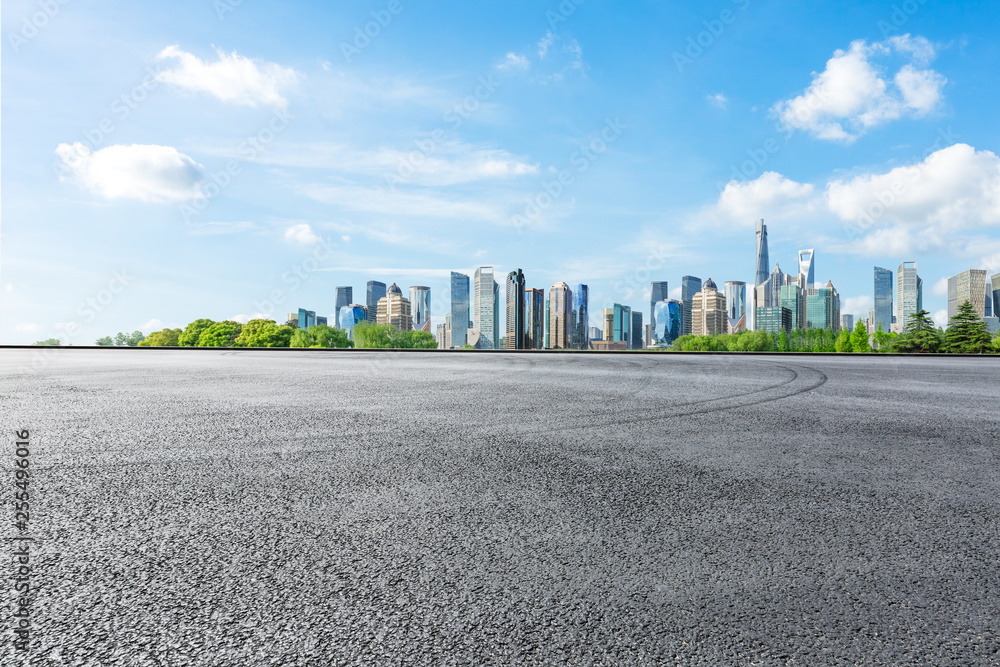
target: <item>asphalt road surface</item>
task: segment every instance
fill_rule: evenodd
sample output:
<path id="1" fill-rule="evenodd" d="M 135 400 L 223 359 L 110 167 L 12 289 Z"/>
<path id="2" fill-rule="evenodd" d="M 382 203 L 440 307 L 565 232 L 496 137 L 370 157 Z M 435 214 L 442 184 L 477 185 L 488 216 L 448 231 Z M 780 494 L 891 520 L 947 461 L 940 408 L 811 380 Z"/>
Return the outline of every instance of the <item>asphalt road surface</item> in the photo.
<path id="1" fill-rule="evenodd" d="M 1000 665 L 1000 359 L 743 356 L 176 351 L 112 350 L 0 351 L 0 417 L 3 427 L 4 535 L 14 537 L 14 430 L 30 429 L 31 644 L 27 655 L 13 648 L 10 581 L 0 651 L 1 665 L 786 665 Z"/>

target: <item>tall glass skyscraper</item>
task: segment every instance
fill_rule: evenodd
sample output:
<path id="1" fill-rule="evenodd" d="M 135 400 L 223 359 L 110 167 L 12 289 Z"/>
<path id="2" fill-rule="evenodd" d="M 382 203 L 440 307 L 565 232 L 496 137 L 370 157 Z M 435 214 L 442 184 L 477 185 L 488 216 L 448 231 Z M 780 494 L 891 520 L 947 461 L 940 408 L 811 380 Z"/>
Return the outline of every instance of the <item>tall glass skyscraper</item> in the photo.
<path id="1" fill-rule="evenodd" d="M 798 285 L 790 284 L 788 285 L 783 285 L 780 290 L 779 302 L 773 305 L 782 308 L 786 309 L 790 312 L 791 321 L 790 325 L 791 329 L 805 329 L 807 325 L 806 314 L 806 300 L 805 293 Z"/>
<path id="2" fill-rule="evenodd" d="M 353 287 L 349 286 L 337 286 L 335 290 L 334 326 L 337 328 L 341 328 L 339 321 L 340 309 L 353 303 Z"/>
<path id="3" fill-rule="evenodd" d="M 524 317 L 523 345 L 521 349 L 544 349 L 545 345 L 546 317 L 546 308 L 547 302 L 542 289 L 528 288 L 523 290 L 525 318 Z"/>
<path id="4" fill-rule="evenodd" d="M 677 300 L 668 299 L 656 303 L 654 313 L 655 326 L 651 333 L 652 346 L 664 347 L 669 345 L 682 335 L 683 303 Z"/>
<path id="5" fill-rule="evenodd" d="M 691 276 L 684 276 L 681 280 L 681 300 L 684 305 L 684 312 L 683 331 L 685 336 L 691 334 L 692 322 L 691 312 L 692 308 L 692 303 L 694 295 L 701 291 L 703 281 L 699 278 Z"/>
<path id="6" fill-rule="evenodd" d="M 730 332 L 735 332 L 747 329 L 746 316 L 746 286 L 745 282 L 739 281 L 726 281 L 724 285 L 724 291 L 727 307 L 727 315 Z"/>
<path id="7" fill-rule="evenodd" d="M 1000 273 L 991 276 L 991 283 L 993 302 L 993 312 L 995 317 L 1000 317 Z"/>
<path id="8" fill-rule="evenodd" d="M 757 308 L 763 305 L 758 303 L 756 288 L 768 280 L 769 276 L 769 262 L 767 236 L 767 229 L 762 218 L 757 221 L 756 230 L 756 259 L 754 289 L 751 294 L 751 306 L 749 315 L 751 319 L 750 328 L 756 331 L 756 325 L 755 320 Z"/>
<path id="9" fill-rule="evenodd" d="M 451 343 L 453 348 L 460 348 L 467 344 L 467 334 L 470 323 L 470 281 L 468 275 L 452 271 L 451 276 Z"/>
<path id="10" fill-rule="evenodd" d="M 874 267 L 874 303 L 872 324 L 874 328 L 872 333 L 878 330 L 880 324 L 883 332 L 888 333 L 892 330 L 893 302 L 893 271 L 879 267 Z"/>
<path id="11" fill-rule="evenodd" d="M 898 331 L 903 331 L 914 313 L 922 308 L 922 282 L 917 273 L 917 262 L 904 262 L 899 265 L 897 272 L 896 326 Z"/>
<path id="12" fill-rule="evenodd" d="M 653 281 L 651 284 L 650 309 L 649 319 L 651 330 L 656 328 L 656 303 L 669 299 L 669 290 L 667 281 Z M 651 340 L 654 335 L 651 332 Z"/>
<path id="13" fill-rule="evenodd" d="M 627 345 L 631 343 L 631 307 L 615 303 L 613 306 L 613 335 L 612 340 L 618 342 L 625 342 Z"/>
<path id="14" fill-rule="evenodd" d="M 630 334 L 629 349 L 644 349 L 643 320 L 643 313 L 639 310 L 633 310 L 631 313 Z"/>
<path id="15" fill-rule="evenodd" d="M 498 285 L 494 278 L 494 267 L 478 267 L 473 276 L 473 325 L 480 333 L 480 340 L 484 349 L 496 349 L 499 345 L 499 325 L 498 318 L 499 312 Z"/>
<path id="16" fill-rule="evenodd" d="M 814 249 L 807 249 L 805 250 L 800 250 L 798 254 L 799 271 L 798 275 L 803 289 L 808 289 L 814 287 L 815 279 L 815 253 Z"/>
<path id="17" fill-rule="evenodd" d="M 572 294 L 568 285 L 561 281 L 554 284 L 549 291 L 548 327 L 549 331 L 549 349 L 572 349 L 572 343 L 570 334 L 572 326 L 571 313 Z"/>
<path id="18" fill-rule="evenodd" d="M 589 349 L 589 287 L 584 284 L 578 284 L 572 294 L 572 348 L 584 350 Z"/>
<path id="19" fill-rule="evenodd" d="M 368 322 L 374 324 L 377 320 L 377 305 L 379 300 L 386 296 L 386 284 L 378 281 L 368 281 L 366 293 L 366 302 Z"/>
<path id="20" fill-rule="evenodd" d="M 520 268 L 508 274 L 505 285 L 506 317 L 504 348 L 514 350 L 525 349 L 525 293 L 524 274 Z"/>
<path id="21" fill-rule="evenodd" d="M 357 304 L 350 304 L 341 308 L 338 312 L 338 317 L 341 328 L 347 331 L 349 341 L 353 339 L 353 329 L 355 325 L 361 322 L 365 322 L 367 318 L 365 307 Z"/>
<path id="22" fill-rule="evenodd" d="M 430 288 L 425 286 L 410 286 L 409 291 L 413 325 L 413 330 L 431 332 L 431 295 Z"/>

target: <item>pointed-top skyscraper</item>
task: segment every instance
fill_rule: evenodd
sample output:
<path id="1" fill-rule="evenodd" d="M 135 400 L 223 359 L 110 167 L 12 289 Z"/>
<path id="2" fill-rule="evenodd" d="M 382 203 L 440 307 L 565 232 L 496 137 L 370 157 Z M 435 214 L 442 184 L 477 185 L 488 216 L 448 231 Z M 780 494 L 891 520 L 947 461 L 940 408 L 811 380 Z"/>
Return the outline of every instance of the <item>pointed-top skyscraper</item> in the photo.
<path id="1" fill-rule="evenodd" d="M 799 250 L 798 256 L 799 268 L 799 276 L 800 282 L 805 282 L 801 286 L 802 289 L 809 289 L 814 287 L 815 279 L 815 253 L 814 249 Z"/>
<path id="2" fill-rule="evenodd" d="M 757 289 L 756 288 L 768 280 L 769 276 L 769 262 L 767 238 L 767 229 L 763 219 L 759 219 L 756 224 L 756 261 L 754 289 L 751 294 L 751 298 L 750 319 L 751 329 L 756 330 Z"/>

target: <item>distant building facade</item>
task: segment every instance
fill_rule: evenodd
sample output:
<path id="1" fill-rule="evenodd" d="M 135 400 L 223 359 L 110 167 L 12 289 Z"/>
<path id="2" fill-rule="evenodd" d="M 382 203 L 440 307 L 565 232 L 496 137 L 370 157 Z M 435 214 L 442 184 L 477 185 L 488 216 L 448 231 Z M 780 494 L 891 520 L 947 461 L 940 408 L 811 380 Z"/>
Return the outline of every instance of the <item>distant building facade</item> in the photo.
<path id="1" fill-rule="evenodd" d="M 702 282 L 700 278 L 692 276 L 683 276 L 681 280 L 681 300 L 684 305 L 684 334 L 688 335 L 692 333 L 692 306 L 694 295 L 701 291 L 702 286 Z"/>
<path id="2" fill-rule="evenodd" d="M 727 307 L 727 315 L 728 333 L 734 333 L 747 329 L 746 304 L 746 284 L 742 281 L 726 281 L 724 289 Z"/>
<path id="3" fill-rule="evenodd" d="M 467 332 L 471 324 L 470 317 L 470 281 L 468 275 L 451 271 L 451 308 L 450 312 L 451 320 L 451 347 L 460 348 L 467 344 Z"/>
<path id="4" fill-rule="evenodd" d="M 411 306 L 409 300 L 403 297 L 399 287 L 394 282 L 387 290 L 386 295 L 379 300 L 376 320 L 378 324 L 388 324 L 401 331 L 409 331 L 413 329 Z"/>
<path id="5" fill-rule="evenodd" d="M 710 277 L 701 287 L 700 291 L 694 295 L 692 306 L 692 320 L 691 335 L 718 335 L 726 332 L 728 326 L 726 302 L 724 294 L 718 291 L 715 283 Z"/>
<path id="6" fill-rule="evenodd" d="M 913 314 L 922 309 L 922 281 L 917 272 L 917 263 L 904 261 L 899 265 L 896 276 L 896 313 L 894 330 L 898 333 L 905 330 Z"/>
<path id="7" fill-rule="evenodd" d="M 986 288 L 987 270 L 969 269 L 947 280 L 947 293 L 948 297 L 947 314 L 949 321 L 956 316 L 961 305 L 968 301 L 980 317 L 986 317 L 992 314 L 992 302 L 990 306 L 990 312 L 987 316 L 986 307 L 986 300 L 988 292 Z"/>
<path id="8" fill-rule="evenodd" d="M 411 286 L 409 290 L 413 330 L 431 332 L 431 291 L 429 287 L 423 286 Z"/>
<path id="9" fill-rule="evenodd" d="M 377 306 L 378 302 L 386 293 L 386 284 L 382 282 L 373 280 L 367 282 L 366 291 L 366 306 L 368 322 L 375 324 L 377 317 Z"/>
<path id="10" fill-rule="evenodd" d="M 783 331 L 787 335 L 791 333 L 792 329 L 792 312 L 787 308 L 779 306 L 758 307 L 756 316 L 758 325 L 757 331 L 764 331 L 773 334 L 779 334 Z"/>
<path id="11" fill-rule="evenodd" d="M 874 334 L 880 326 L 883 332 L 888 333 L 892 330 L 893 316 L 893 271 L 880 267 L 874 267 L 874 304 L 872 316 L 873 329 L 869 332 Z"/>
<path id="12" fill-rule="evenodd" d="M 632 319 L 630 329 L 631 338 L 629 346 L 629 349 L 643 349 L 644 345 L 643 334 L 644 334 L 643 319 L 643 313 L 639 310 L 633 310 L 631 314 Z"/>
<path id="13" fill-rule="evenodd" d="M 494 268 L 490 266 L 476 268 L 473 278 L 473 297 L 472 314 L 473 326 L 480 334 L 479 349 L 496 349 L 499 345 L 499 287 L 494 276 Z"/>
<path id="14" fill-rule="evenodd" d="M 525 325 L 523 349 L 544 349 L 545 343 L 545 324 L 546 316 L 544 290 L 536 288 L 528 288 L 524 291 Z"/>
<path id="15" fill-rule="evenodd" d="M 517 269 L 508 274 L 505 285 L 506 297 L 506 320 L 504 345 L 505 349 L 517 350 L 526 348 L 525 341 L 525 288 L 524 275 L 521 269 Z"/>
<path id="16" fill-rule="evenodd" d="M 589 287 L 585 284 L 578 284 L 572 292 L 572 301 L 571 318 L 572 326 L 571 337 L 573 349 L 585 350 L 589 348 Z"/>
<path id="17" fill-rule="evenodd" d="M 367 311 L 366 307 L 358 304 L 350 304 L 341 308 L 339 312 L 339 316 L 340 328 L 347 332 L 349 340 L 354 340 L 353 333 L 354 326 L 359 323 L 367 322 Z"/>
<path id="18" fill-rule="evenodd" d="M 572 294 L 568 285 L 561 281 L 554 284 L 549 291 L 548 325 L 549 335 L 548 349 L 572 349 L 570 330 L 572 326 L 571 309 Z"/>
<path id="19" fill-rule="evenodd" d="M 667 347 L 682 335 L 683 319 L 683 303 L 678 300 L 669 299 L 655 303 L 655 325 L 651 332 L 651 345 L 655 347 Z"/>
<path id="20" fill-rule="evenodd" d="M 338 328 L 342 328 L 339 321 L 339 317 L 340 309 L 353 303 L 353 286 L 337 286 L 335 289 L 335 301 L 334 322 L 334 326 Z"/>

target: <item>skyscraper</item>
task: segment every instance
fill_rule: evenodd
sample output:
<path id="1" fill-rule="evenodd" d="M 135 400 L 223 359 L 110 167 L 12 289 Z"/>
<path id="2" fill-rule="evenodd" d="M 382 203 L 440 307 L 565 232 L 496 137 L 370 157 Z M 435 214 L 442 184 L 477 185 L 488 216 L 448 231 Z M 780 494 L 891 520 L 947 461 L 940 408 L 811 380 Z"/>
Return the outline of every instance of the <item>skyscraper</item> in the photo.
<path id="1" fill-rule="evenodd" d="M 731 333 L 746 330 L 746 284 L 741 281 L 726 281 L 724 286 L 727 308 L 728 330 Z"/>
<path id="2" fill-rule="evenodd" d="M 368 322 L 375 323 L 377 318 L 377 305 L 379 300 L 386 295 L 386 287 L 385 283 L 377 281 L 368 281 L 366 292 L 366 303 Z"/>
<path id="3" fill-rule="evenodd" d="M 523 349 L 544 349 L 545 341 L 544 337 L 546 317 L 544 291 L 536 288 L 529 288 L 524 291 L 525 324 L 523 334 Z"/>
<path id="4" fill-rule="evenodd" d="M 815 254 L 814 249 L 807 249 L 805 250 L 800 250 L 798 254 L 798 263 L 799 267 L 798 276 L 803 289 L 808 289 L 815 286 L 815 263 L 814 265 Z"/>
<path id="5" fill-rule="evenodd" d="M 700 291 L 702 286 L 702 282 L 700 278 L 689 276 L 684 276 L 681 280 L 681 300 L 684 305 L 684 316 L 683 331 L 686 336 L 692 333 L 692 315 L 691 313 L 693 296 Z"/>
<path id="6" fill-rule="evenodd" d="M 669 299 L 655 303 L 655 319 L 656 325 L 651 333 L 652 345 L 656 347 L 665 347 L 673 343 L 682 333 L 683 303 L 677 300 Z"/>
<path id="7" fill-rule="evenodd" d="M 473 327 L 480 331 L 481 343 L 480 347 L 484 349 L 496 349 L 499 343 L 499 332 L 498 313 L 499 309 L 498 296 L 498 285 L 495 280 L 493 266 L 476 268 L 473 279 Z"/>
<path id="8" fill-rule="evenodd" d="M 882 332 L 889 333 L 892 327 L 893 313 L 893 271 L 879 267 L 874 267 L 874 305 L 873 334 L 881 324 Z"/>
<path id="9" fill-rule="evenodd" d="M 388 324 L 401 331 L 409 331 L 413 329 L 411 306 L 410 301 L 403 297 L 399 287 L 394 282 L 387 290 L 387 294 L 378 301 L 377 324 Z"/>
<path id="10" fill-rule="evenodd" d="M 576 349 L 585 350 L 589 348 L 589 287 L 585 284 L 578 284 L 572 294 L 572 347 Z"/>
<path id="11" fill-rule="evenodd" d="M 756 288 L 769 279 L 768 273 L 769 261 L 767 237 L 767 229 L 762 218 L 756 223 L 756 260 L 754 289 L 751 294 L 750 323 L 750 328 L 756 330 L 755 318 L 756 316 L 756 308 L 766 304 L 757 303 L 757 297 L 758 293 Z"/>
<path id="12" fill-rule="evenodd" d="M 631 314 L 632 319 L 630 331 L 631 335 L 631 339 L 629 343 L 629 349 L 644 349 L 643 332 L 643 315 L 641 310 L 633 310 Z"/>
<path id="13" fill-rule="evenodd" d="M 1000 273 L 991 276 L 991 283 L 993 303 L 993 311 L 994 317 L 1000 317 Z"/>
<path id="14" fill-rule="evenodd" d="M 917 273 L 917 262 L 904 262 L 898 266 L 896 281 L 896 321 L 895 325 L 897 333 L 904 331 L 912 315 L 922 308 L 922 282 Z"/>
<path id="15" fill-rule="evenodd" d="M 966 301 L 970 302 L 977 313 L 981 317 L 986 317 L 985 306 L 987 293 L 986 286 L 987 271 L 970 269 L 948 279 L 947 285 L 948 297 L 948 303 L 947 312 L 949 321 L 957 315 L 959 309 Z"/>
<path id="16" fill-rule="evenodd" d="M 469 301 L 470 281 L 468 275 L 451 271 L 451 347 L 460 348 L 467 344 L 467 332 L 470 325 L 470 305 Z"/>
<path id="17" fill-rule="evenodd" d="M 669 299 L 669 290 L 667 281 L 653 281 L 651 284 L 650 309 L 649 321 L 652 329 L 656 329 L 655 309 L 658 302 Z"/>
<path id="18" fill-rule="evenodd" d="M 341 328 L 339 319 L 340 313 L 340 309 L 345 306 L 350 305 L 353 301 L 353 286 L 337 286 L 335 289 L 335 300 L 334 323 L 334 327 Z"/>
<path id="19" fill-rule="evenodd" d="M 791 331 L 793 326 L 792 321 L 792 315 L 788 308 L 780 306 L 759 307 L 756 314 L 757 324 L 757 331 L 763 331 L 768 333 L 777 334 L 784 332 L 787 336 Z M 798 285 L 790 286 L 798 289 Z"/>
<path id="20" fill-rule="evenodd" d="M 413 330 L 431 332 L 431 297 L 430 288 L 425 286 L 412 286 L 409 289 L 410 301 L 412 316 Z"/>
<path id="21" fill-rule="evenodd" d="M 525 348 L 525 297 L 524 276 L 521 268 L 509 273 L 506 280 L 506 302 L 505 349 L 519 350 Z"/>
<path id="22" fill-rule="evenodd" d="M 842 314 L 840 324 L 842 329 L 851 332 L 854 328 L 854 314 Z"/>
<path id="23" fill-rule="evenodd" d="M 353 329 L 356 324 L 367 321 L 366 307 L 358 304 L 350 304 L 342 307 L 338 313 L 338 318 L 341 328 L 347 331 L 349 340 L 354 340 L 353 335 Z"/>
<path id="24" fill-rule="evenodd" d="M 806 309 L 805 292 L 796 284 L 782 286 L 780 290 L 780 296 L 779 300 L 774 306 L 784 308 L 788 310 L 791 318 L 789 326 L 793 329 L 806 329 Z"/>
<path id="25" fill-rule="evenodd" d="M 615 340 L 615 308 L 605 308 L 603 311 L 603 338 L 602 340 L 610 342 Z"/>
<path id="26" fill-rule="evenodd" d="M 725 333 L 728 325 L 727 316 L 726 300 L 724 294 L 718 291 L 716 285 L 710 277 L 702 286 L 700 291 L 694 295 L 692 303 L 692 318 L 691 335 L 717 335 Z"/>
<path id="27" fill-rule="evenodd" d="M 299 307 L 297 314 L 298 328 L 304 330 L 316 325 L 316 315 L 314 311 L 310 311 Z"/>
<path id="28" fill-rule="evenodd" d="M 831 280 L 822 288 L 814 288 L 806 291 L 806 322 L 807 328 L 828 329 L 835 332 L 839 330 L 840 322 L 840 302 L 839 295 L 833 286 Z"/>
<path id="29" fill-rule="evenodd" d="M 568 285 L 561 281 L 554 284 L 549 291 L 549 308 L 547 317 L 549 324 L 549 349 L 571 349 L 570 329 L 572 325 L 571 314 L 571 306 L 572 294 Z"/>

